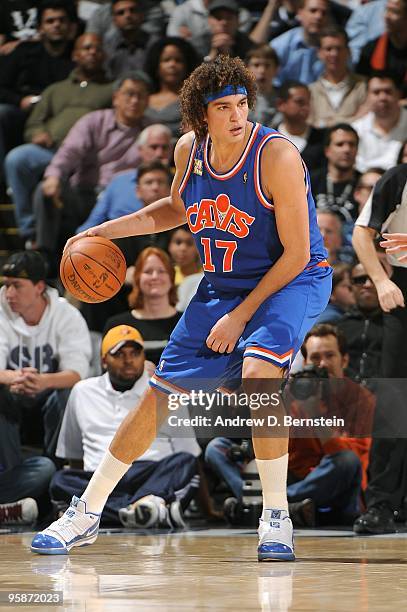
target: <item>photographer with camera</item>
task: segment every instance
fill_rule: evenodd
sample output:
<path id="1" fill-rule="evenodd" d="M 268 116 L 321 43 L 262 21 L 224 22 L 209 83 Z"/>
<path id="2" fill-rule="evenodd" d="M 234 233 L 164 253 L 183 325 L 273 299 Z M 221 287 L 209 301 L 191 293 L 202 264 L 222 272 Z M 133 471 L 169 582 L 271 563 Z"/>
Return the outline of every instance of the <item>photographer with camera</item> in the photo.
<path id="1" fill-rule="evenodd" d="M 371 392 L 347 378 L 344 373 L 349 361 L 345 337 L 335 326 L 328 324 L 318 324 L 305 337 L 301 350 L 304 358 L 305 370 L 296 374 L 290 381 L 287 395 L 290 415 L 298 417 L 322 416 L 344 421 L 344 427 L 303 429 L 290 431 L 288 496 L 289 502 L 300 502 L 308 498 L 312 499 L 317 508 L 332 509 L 334 522 L 349 520 L 360 509 L 359 500 L 361 492 L 367 485 L 367 470 L 371 440 L 369 436 L 372 427 L 375 404 L 375 398 Z"/>
<path id="2" fill-rule="evenodd" d="M 367 470 L 371 440 L 369 436 L 373 420 L 375 398 L 371 392 L 345 377 L 344 370 L 349 362 L 344 335 L 331 324 L 318 324 L 308 333 L 301 348 L 305 365 L 304 369 L 291 377 L 285 395 L 287 413 L 296 418 L 333 418 L 344 418 L 344 427 L 333 427 L 291 428 L 290 433 L 287 494 L 290 505 L 290 515 L 297 526 L 312 524 L 315 507 L 330 511 L 329 517 L 335 522 L 351 522 L 360 510 L 360 494 L 367 484 Z M 244 491 L 247 464 L 253 472 L 250 453 L 243 441 L 239 444 L 230 438 L 215 438 L 207 445 L 205 459 L 215 472 L 226 482 L 236 499 L 234 503 L 234 517 L 238 514 L 239 506 L 244 506 L 241 516 L 250 513 Z M 225 514 L 230 518 L 229 510 L 230 500 L 225 501 Z"/>

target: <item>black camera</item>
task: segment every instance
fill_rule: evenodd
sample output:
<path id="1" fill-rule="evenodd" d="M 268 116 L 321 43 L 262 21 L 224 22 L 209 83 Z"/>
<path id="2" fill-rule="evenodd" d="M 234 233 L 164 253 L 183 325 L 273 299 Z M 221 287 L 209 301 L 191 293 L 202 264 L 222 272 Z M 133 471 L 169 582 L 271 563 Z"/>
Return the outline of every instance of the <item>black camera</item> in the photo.
<path id="1" fill-rule="evenodd" d="M 328 380 L 329 376 L 328 371 L 325 367 L 318 367 L 313 365 L 304 366 L 303 370 L 296 373 L 291 376 L 289 382 L 289 390 L 295 399 L 304 401 L 312 397 L 318 396 L 320 392 L 322 400 L 327 396 L 329 389 Z"/>
<path id="2" fill-rule="evenodd" d="M 242 439 L 241 444 L 234 444 L 227 450 L 227 455 L 230 460 L 234 462 L 248 462 L 254 459 L 254 452 L 253 445 L 251 439 Z"/>

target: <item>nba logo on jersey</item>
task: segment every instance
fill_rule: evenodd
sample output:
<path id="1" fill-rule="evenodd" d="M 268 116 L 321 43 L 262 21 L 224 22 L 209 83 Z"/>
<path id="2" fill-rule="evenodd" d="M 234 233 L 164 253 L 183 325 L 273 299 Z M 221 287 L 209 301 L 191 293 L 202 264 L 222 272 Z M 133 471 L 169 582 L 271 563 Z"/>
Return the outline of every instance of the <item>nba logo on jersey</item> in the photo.
<path id="1" fill-rule="evenodd" d="M 201 176 L 202 176 L 203 172 L 203 164 L 202 160 L 194 158 L 194 164 L 193 173 L 198 175 Z"/>
<path id="2" fill-rule="evenodd" d="M 162 371 L 165 364 L 165 360 L 161 360 L 158 367 L 159 370 Z"/>

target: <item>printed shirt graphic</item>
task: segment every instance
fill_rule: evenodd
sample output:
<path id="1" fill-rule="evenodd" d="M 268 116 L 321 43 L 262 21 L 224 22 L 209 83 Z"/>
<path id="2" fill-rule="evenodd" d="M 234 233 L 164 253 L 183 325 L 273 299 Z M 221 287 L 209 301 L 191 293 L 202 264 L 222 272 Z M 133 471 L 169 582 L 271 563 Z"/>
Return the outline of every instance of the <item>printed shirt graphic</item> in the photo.
<path id="1" fill-rule="evenodd" d="M 209 161 L 210 139 L 199 145 L 194 142 L 179 191 L 185 206 L 188 223 L 198 248 L 207 280 L 218 290 L 227 291 L 251 290 L 284 252 L 276 228 L 273 202 L 263 193 L 260 177 L 261 157 L 265 144 L 274 138 L 285 138 L 276 131 L 254 123 L 249 140 L 239 160 L 228 172 L 219 174 L 211 166 Z M 327 257 L 316 221 L 315 206 L 310 190 L 308 173 L 304 167 L 309 215 L 311 251 L 309 265 L 314 265 Z"/>
<path id="2" fill-rule="evenodd" d="M 39 346 L 29 347 L 24 344 L 12 347 L 8 359 L 7 369 L 17 370 L 21 368 L 30 367 L 35 367 L 40 373 L 54 373 L 58 371 L 58 361 L 52 347 L 48 342 Z"/>

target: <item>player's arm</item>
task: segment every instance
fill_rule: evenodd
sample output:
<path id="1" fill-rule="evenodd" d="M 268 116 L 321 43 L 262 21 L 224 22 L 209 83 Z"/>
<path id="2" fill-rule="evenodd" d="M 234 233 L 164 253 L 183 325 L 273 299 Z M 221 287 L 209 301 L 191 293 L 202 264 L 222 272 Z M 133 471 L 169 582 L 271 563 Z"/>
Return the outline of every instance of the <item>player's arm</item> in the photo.
<path id="1" fill-rule="evenodd" d="M 245 322 L 249 321 L 264 300 L 287 284 L 303 271 L 310 258 L 310 249 L 308 207 L 304 176 L 304 170 L 299 153 L 290 143 L 281 139 L 274 139 L 266 145 L 262 156 L 261 169 L 261 178 L 262 186 L 267 196 L 273 200 L 278 235 L 284 250 L 281 256 L 236 310 Z"/>
<path id="2" fill-rule="evenodd" d="M 262 186 L 267 196 L 273 199 L 278 234 L 284 250 L 281 256 L 239 306 L 219 320 L 212 329 L 206 341 L 208 347 L 217 352 L 232 352 L 237 341 L 247 324 L 264 300 L 287 284 L 303 271 L 310 257 L 308 208 L 302 162 L 298 152 L 293 146 L 285 141 L 277 139 L 266 145 L 262 158 L 261 167 Z"/>
<path id="3" fill-rule="evenodd" d="M 109 239 L 121 238 L 136 235 L 142 235 L 162 232 L 177 227 L 186 223 L 186 217 L 184 205 L 178 191 L 186 168 L 193 140 L 193 133 L 191 132 L 181 137 L 176 146 L 174 154 L 176 171 L 171 188 L 171 195 L 155 202 L 134 213 L 109 221 L 88 229 L 81 233 L 69 239 L 65 248 L 69 247 L 72 242 L 84 236 L 102 236 Z"/>

